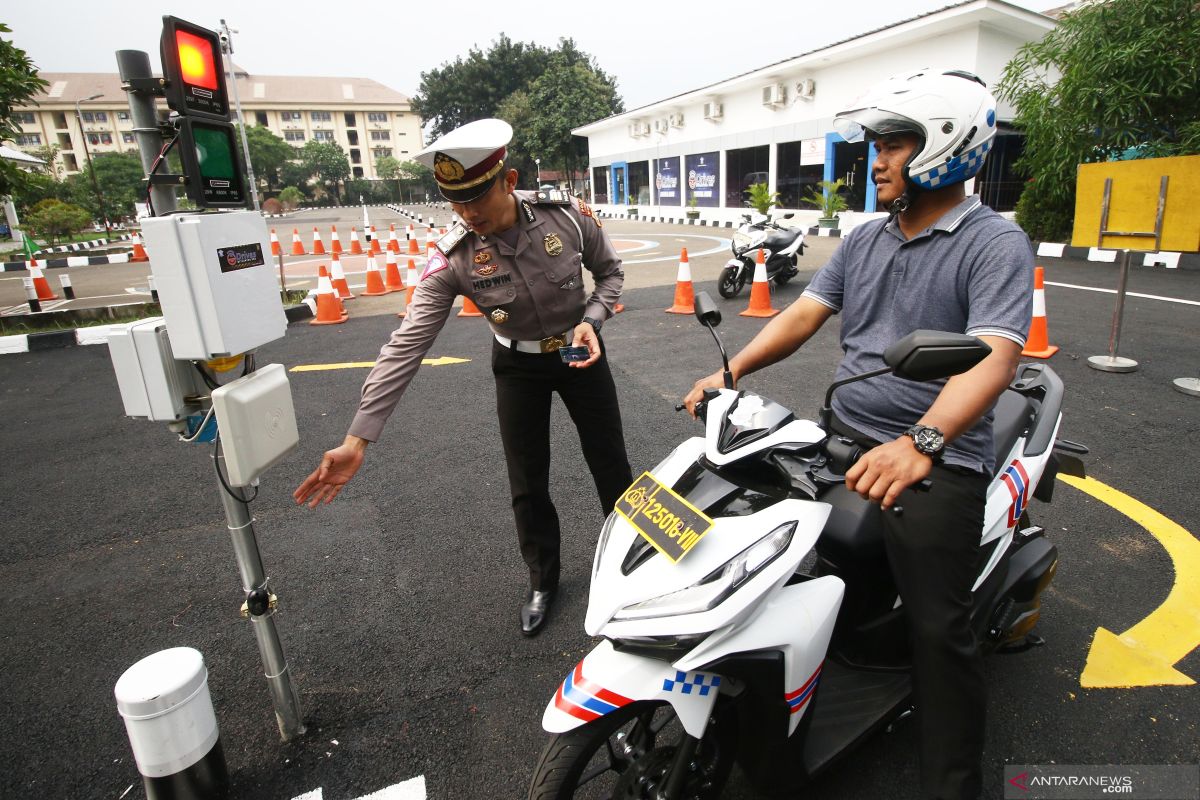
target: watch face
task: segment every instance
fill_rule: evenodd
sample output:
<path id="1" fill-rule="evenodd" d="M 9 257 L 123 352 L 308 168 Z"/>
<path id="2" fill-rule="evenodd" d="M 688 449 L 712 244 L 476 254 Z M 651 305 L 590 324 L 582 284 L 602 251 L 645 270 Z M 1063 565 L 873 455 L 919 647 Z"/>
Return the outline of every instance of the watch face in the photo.
<path id="1" fill-rule="evenodd" d="M 914 431 L 913 439 L 918 449 L 925 453 L 930 454 L 935 453 L 942 449 L 944 440 L 943 435 L 934 428 L 928 427 L 923 427 Z"/>

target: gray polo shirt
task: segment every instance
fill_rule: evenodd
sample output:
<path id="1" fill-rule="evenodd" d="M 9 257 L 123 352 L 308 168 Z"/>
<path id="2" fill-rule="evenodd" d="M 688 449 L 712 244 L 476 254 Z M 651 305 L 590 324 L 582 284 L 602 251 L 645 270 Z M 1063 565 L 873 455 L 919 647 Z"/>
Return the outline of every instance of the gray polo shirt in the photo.
<path id="1" fill-rule="evenodd" d="M 875 220 L 853 229 L 803 293 L 842 314 L 841 344 L 845 355 L 835 375 L 838 380 L 885 366 L 881 357 L 886 348 L 915 329 L 928 329 L 1008 338 L 1024 346 L 1032 311 L 1033 253 L 1026 233 L 982 204 L 977 196 L 970 196 L 928 228 L 906 241 L 896 221 Z M 883 443 L 899 437 L 930 408 L 946 381 L 916 382 L 887 375 L 845 385 L 834 394 L 833 409 L 844 422 Z M 991 410 L 971 429 L 946 446 L 944 462 L 990 472 L 995 468 Z"/>

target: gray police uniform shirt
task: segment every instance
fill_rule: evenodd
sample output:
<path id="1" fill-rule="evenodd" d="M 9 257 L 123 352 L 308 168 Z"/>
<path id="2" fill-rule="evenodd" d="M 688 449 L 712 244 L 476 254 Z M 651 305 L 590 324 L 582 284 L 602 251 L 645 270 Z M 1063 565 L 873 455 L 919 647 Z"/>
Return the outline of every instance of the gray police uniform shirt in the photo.
<path id="1" fill-rule="evenodd" d="M 516 246 L 512 248 L 497 235 L 476 235 L 460 223 L 438 242 L 438 247 L 421 276 L 401 327 L 394 331 L 364 383 L 359 407 L 348 433 L 375 442 L 446 320 L 457 295 L 467 296 L 480 308 L 494 333 L 510 339 L 531 341 L 571 332 L 585 315 L 603 322 L 610 317 L 623 287 L 621 260 L 589 206 L 563 192 L 517 192 Z M 585 267 L 594 275 L 594 291 L 586 295 L 582 273 Z"/>
<path id="2" fill-rule="evenodd" d="M 883 351 L 913 330 L 926 329 L 1006 338 L 1024 346 L 1032 314 L 1033 252 L 1025 231 L 983 205 L 977 196 L 969 196 L 930 227 L 906 241 L 896 221 L 875 220 L 854 228 L 802 294 L 842 313 L 841 344 L 845 355 L 836 372 L 836 380 L 884 367 Z M 837 390 L 832 405 L 840 420 L 883 443 L 897 438 L 929 410 L 947 381 L 913 382 L 890 374 L 849 384 Z M 995 465 L 991 409 L 976 425 L 946 446 L 943 462 L 990 473 Z"/>

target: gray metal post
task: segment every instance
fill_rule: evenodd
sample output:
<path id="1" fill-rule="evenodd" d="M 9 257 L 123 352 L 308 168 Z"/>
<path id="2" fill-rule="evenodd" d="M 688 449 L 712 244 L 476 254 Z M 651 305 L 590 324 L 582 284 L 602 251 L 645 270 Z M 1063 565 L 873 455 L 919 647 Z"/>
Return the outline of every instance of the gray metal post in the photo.
<path id="1" fill-rule="evenodd" d="M 254 210 L 260 210 L 260 203 L 256 185 L 256 180 L 251 161 L 246 130 L 246 124 L 240 103 L 236 74 L 232 58 L 228 58 L 228 82 L 233 92 L 248 180 L 251 192 Z M 233 55 L 232 32 L 225 20 L 221 18 L 222 34 L 221 40 L 223 52 L 228 56 Z"/>
<path id="2" fill-rule="evenodd" d="M 1117 353 L 1119 346 L 1124 304 L 1131 257 L 1130 249 L 1124 249 L 1123 254 L 1116 303 L 1114 311 L 1110 335 L 1109 352 L 1107 356 L 1093 356 L 1088 358 L 1088 366 L 1101 371 L 1112 372 L 1130 372 L 1136 370 L 1138 366 L 1138 362 L 1132 359 L 1120 357 Z"/>
<path id="3" fill-rule="evenodd" d="M 134 50 L 121 50 L 116 52 L 116 57 L 120 78 L 126 88 L 134 132 L 143 168 L 148 176 L 165 142 L 158 128 L 158 120 L 154 97 L 144 92 L 136 91 L 128 87 L 128 81 L 136 79 L 154 79 L 147 52 Z M 160 215 L 177 210 L 174 188 L 167 185 L 150 185 L 150 195 L 155 215 Z"/>
<path id="4" fill-rule="evenodd" d="M 297 693 L 292 683 L 287 663 L 274 621 L 275 603 L 269 587 L 244 493 L 240 488 L 227 489 L 219 482 L 219 489 L 244 590 L 248 597 L 253 592 L 269 597 L 271 602 L 264 608 L 249 607 L 249 615 L 264 667 L 281 736 L 286 741 L 302 735 L 305 730 Z M 225 472 L 224 455 L 218 455 L 219 467 Z"/>

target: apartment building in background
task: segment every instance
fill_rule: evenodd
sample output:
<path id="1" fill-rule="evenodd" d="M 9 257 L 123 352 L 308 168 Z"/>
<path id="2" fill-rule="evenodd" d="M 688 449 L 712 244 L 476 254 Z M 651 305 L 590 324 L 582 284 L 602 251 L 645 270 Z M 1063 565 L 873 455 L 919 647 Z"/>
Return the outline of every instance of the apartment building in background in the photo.
<path id="1" fill-rule="evenodd" d="M 406 95 L 366 78 L 266 76 L 252 75 L 235 66 L 237 90 L 246 124 L 264 126 L 298 149 L 311 140 L 337 143 L 345 150 L 354 178 L 377 179 L 376 161 L 387 155 L 403 162 L 422 149 L 422 123 Z M 60 175 L 78 172 L 86 167 L 85 139 L 90 155 L 137 150 L 125 92 L 116 73 L 44 73 L 39 74 L 50 85 L 35 98 L 36 105 L 18 106 L 15 115 L 22 131 L 12 145 L 26 152 L 48 145 L 58 146 Z M 236 118 L 231 86 L 230 103 Z"/>

